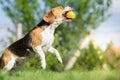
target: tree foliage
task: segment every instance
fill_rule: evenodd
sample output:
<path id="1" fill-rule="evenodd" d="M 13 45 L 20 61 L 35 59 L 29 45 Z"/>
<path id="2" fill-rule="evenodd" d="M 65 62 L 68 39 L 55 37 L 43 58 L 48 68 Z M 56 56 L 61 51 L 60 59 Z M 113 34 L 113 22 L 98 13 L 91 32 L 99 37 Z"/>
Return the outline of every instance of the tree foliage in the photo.
<path id="1" fill-rule="evenodd" d="M 15 25 L 19 23 L 22 23 L 23 25 L 23 32 L 25 33 L 29 31 L 29 30 L 35 26 L 36 22 L 36 21 L 40 20 L 41 14 L 40 15 L 41 9 L 41 8 L 38 2 L 38 0 L 1 0 L 0 3 L 1 4 L 3 9 L 6 13 L 9 18 L 10 16 L 10 18 Z"/>
<path id="2" fill-rule="evenodd" d="M 98 46 L 96 49 L 93 43 L 94 42 L 90 42 L 88 46 L 88 48 L 84 48 L 82 51 L 82 53 L 78 58 L 74 66 L 74 69 L 83 69 L 88 70 L 99 69 L 103 69 L 103 65 L 105 61 L 106 57 L 105 54 Z"/>

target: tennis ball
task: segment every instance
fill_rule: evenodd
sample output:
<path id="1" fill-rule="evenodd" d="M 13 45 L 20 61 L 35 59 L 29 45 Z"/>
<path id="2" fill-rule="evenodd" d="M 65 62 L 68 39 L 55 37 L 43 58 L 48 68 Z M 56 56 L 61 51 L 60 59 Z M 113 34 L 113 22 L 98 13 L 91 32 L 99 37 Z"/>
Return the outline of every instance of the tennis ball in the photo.
<path id="1" fill-rule="evenodd" d="M 73 19 L 74 18 L 76 17 L 74 12 L 72 11 L 70 11 L 66 13 L 66 17 L 69 18 Z"/>

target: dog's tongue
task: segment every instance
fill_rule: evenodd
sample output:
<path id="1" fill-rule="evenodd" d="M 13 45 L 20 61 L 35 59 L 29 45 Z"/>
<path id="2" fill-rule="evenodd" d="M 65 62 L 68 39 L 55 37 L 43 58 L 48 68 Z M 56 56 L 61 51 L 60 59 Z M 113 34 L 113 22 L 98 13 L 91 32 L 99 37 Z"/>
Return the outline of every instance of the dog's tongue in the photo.
<path id="1" fill-rule="evenodd" d="M 74 19 L 76 16 L 74 12 L 72 11 L 70 11 L 66 13 L 66 17 L 72 19 Z"/>

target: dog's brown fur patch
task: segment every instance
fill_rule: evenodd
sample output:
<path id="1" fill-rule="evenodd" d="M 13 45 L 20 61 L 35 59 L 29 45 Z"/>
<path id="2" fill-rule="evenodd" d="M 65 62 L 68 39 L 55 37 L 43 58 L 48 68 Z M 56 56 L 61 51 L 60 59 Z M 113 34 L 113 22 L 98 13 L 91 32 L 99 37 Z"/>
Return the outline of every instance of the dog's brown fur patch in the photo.
<path id="1" fill-rule="evenodd" d="M 31 40 L 31 44 L 32 48 L 33 48 L 41 44 L 42 40 L 42 35 L 40 33 L 44 30 L 38 27 L 33 30 L 32 31 L 30 34 Z"/>
<path id="2" fill-rule="evenodd" d="M 64 11 L 64 8 L 61 6 L 54 8 L 47 12 L 43 18 L 46 22 L 51 23 L 53 23 L 55 19 L 62 16 L 60 13 Z"/>
<path id="3" fill-rule="evenodd" d="M 52 12 L 51 10 L 47 12 L 43 18 L 46 22 L 51 23 L 53 23 L 55 19 L 55 17 Z"/>
<path id="4" fill-rule="evenodd" d="M 1 65 L 2 69 L 5 65 L 9 64 L 8 63 L 11 59 L 12 54 L 10 50 L 8 49 L 6 49 L 1 58 Z"/>

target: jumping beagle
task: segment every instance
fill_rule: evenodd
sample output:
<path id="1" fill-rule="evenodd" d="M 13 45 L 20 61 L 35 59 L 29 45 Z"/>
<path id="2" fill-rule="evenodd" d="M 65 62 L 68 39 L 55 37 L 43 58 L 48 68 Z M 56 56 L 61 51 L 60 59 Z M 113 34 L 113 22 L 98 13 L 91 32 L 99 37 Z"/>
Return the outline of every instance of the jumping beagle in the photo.
<path id="1" fill-rule="evenodd" d="M 62 60 L 60 56 L 58 51 L 54 48 L 53 49 L 52 44 L 54 40 L 54 32 L 56 28 L 57 27 L 63 22 L 70 21 L 73 19 L 71 18 L 67 18 L 66 15 L 67 12 L 72 11 L 71 7 L 66 7 L 64 8 L 60 6 L 55 8 L 54 8 L 47 12 L 43 17 L 42 21 L 28 33 L 21 39 L 12 44 L 6 49 L 5 50 L 3 53 L 1 58 L 0 59 L 0 64 L 1 68 L 2 68 L 9 71 L 9 70 L 13 69 L 16 63 L 17 60 L 19 62 L 20 57 L 21 59 L 24 58 L 28 57 L 30 53 L 28 52 L 33 51 L 38 54 L 39 54 L 41 61 L 41 66 L 44 70 L 46 67 L 46 63 L 45 56 L 44 52 L 48 52 L 52 53 L 56 56 L 58 61 L 60 62 L 58 63 L 62 63 Z"/>

